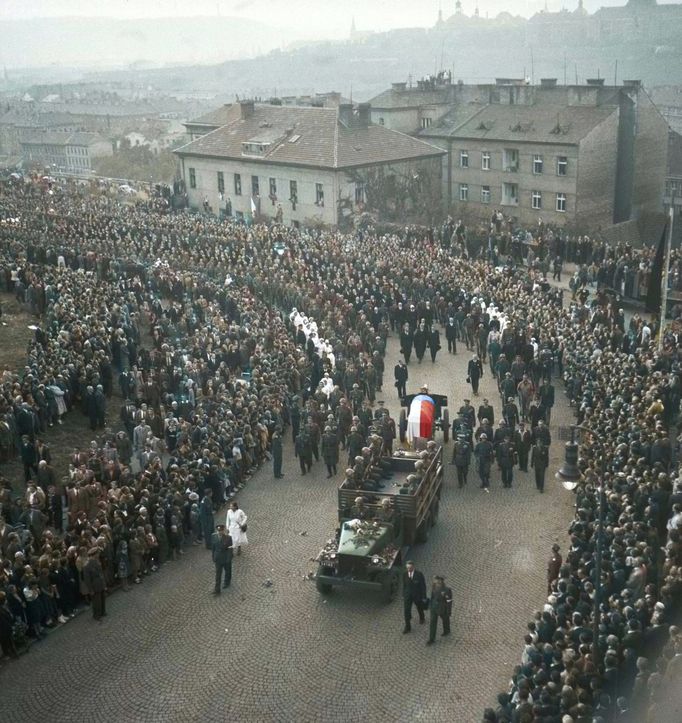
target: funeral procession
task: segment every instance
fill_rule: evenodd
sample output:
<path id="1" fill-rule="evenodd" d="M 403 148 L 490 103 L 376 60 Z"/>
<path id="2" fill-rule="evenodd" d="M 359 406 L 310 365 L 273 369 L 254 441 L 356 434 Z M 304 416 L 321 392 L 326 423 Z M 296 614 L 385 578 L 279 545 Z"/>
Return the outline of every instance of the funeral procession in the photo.
<path id="1" fill-rule="evenodd" d="M 682 0 L 578 0 L 548 3 L 379 0 L 203 0 L 139 3 L 111 0 L 8 0 L 0 10 L 0 610 L 0 722 L 222 723 L 680 723 L 682 719 L 682 167 Z"/>

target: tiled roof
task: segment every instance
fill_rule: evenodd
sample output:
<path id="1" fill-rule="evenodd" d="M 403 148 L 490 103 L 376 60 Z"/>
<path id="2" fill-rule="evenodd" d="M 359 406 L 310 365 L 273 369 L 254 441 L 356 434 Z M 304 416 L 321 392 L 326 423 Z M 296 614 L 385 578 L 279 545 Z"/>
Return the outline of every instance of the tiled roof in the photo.
<path id="1" fill-rule="evenodd" d="M 226 104 L 218 108 L 210 111 L 190 121 L 187 121 L 186 125 L 201 125 L 212 126 L 216 128 L 220 127 L 234 119 L 239 117 L 240 111 L 238 104 Z"/>
<path id="2" fill-rule="evenodd" d="M 337 108 L 298 107 L 255 105 L 252 115 L 244 119 L 238 118 L 176 150 L 181 155 L 223 158 L 244 158 L 271 163 L 329 168 L 357 167 L 387 162 L 442 155 L 444 151 L 423 141 L 381 126 L 347 127 L 338 120 Z M 262 155 L 255 156 L 242 154 L 242 143 L 261 141 L 264 135 L 276 139 Z"/>
<path id="3" fill-rule="evenodd" d="M 84 132 L 80 131 L 71 133 L 62 131 L 35 131 L 22 137 L 20 143 L 30 145 L 68 145 L 89 146 L 96 142 L 100 142 L 104 140 L 99 134 L 90 132 Z"/>
<path id="4" fill-rule="evenodd" d="M 373 109 L 377 110 L 421 107 L 427 105 L 442 105 L 452 102 L 455 92 L 455 86 L 449 86 L 445 88 L 439 89 L 422 90 L 415 88 L 411 88 L 403 90 L 396 90 L 392 88 L 385 91 L 376 96 L 369 101 Z"/>
<path id="5" fill-rule="evenodd" d="M 435 126 L 419 135 L 427 137 L 451 137 L 498 140 L 512 142 L 533 142 L 571 145 L 576 144 L 594 128 L 618 110 L 616 105 L 587 106 L 547 105 L 518 105 L 488 104 L 462 118 L 457 109 L 453 115 L 449 113 Z"/>

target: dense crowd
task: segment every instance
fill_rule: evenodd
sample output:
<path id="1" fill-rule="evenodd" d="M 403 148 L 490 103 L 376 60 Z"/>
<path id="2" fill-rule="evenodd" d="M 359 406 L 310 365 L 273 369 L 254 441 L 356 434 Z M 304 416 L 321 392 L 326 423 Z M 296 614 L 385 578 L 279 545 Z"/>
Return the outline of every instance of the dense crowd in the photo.
<path id="1" fill-rule="evenodd" d="M 472 260 L 461 243 L 445 247 L 434 233 L 377 235 L 371 229 L 353 234 L 244 226 L 207 217 L 166 215 L 118 203 L 105 196 L 88 198 L 30 184 L 3 188 L 0 200 L 1 281 L 35 313 L 37 328 L 23 373 L 6 373 L 2 385 L 3 455 L 21 454 L 27 485 L 19 494 L 4 483 L 0 608 L 39 637 L 43 625 L 69 615 L 92 594 L 83 571 L 92 556 L 99 558 L 107 584 L 136 582 L 191 543 L 209 540 L 217 507 L 244 484 L 288 423 L 303 456 L 302 473 L 325 425 L 338 427 L 341 442 L 350 447 L 352 433 L 370 426 L 362 421 L 385 377 L 383 359 L 389 330 L 408 327 L 413 339 L 423 319 L 431 326 L 457 319 L 455 337 L 482 356 L 526 359 L 532 381 L 561 374 L 581 422 L 596 432 L 581 448 L 585 484 L 579 488 L 570 550 L 551 581 L 549 600 L 529 628 L 523 660 L 497 710 L 485 711 L 487 721 L 592 720 L 633 689 L 632 705 L 640 705 L 656 682 L 652 655 L 679 599 L 680 573 L 675 445 L 666 435 L 676 418 L 681 394 L 676 335 L 669 331 L 660 355 L 651 343 L 656 330 L 637 317 L 629 326 L 610 296 L 599 292 L 589 308 L 579 298 L 564 309 L 562 295 L 546 281 L 542 268 L 494 268 L 485 260 Z M 87 449 L 74 450 L 68 477 L 53 479 L 40 437 L 72 409 L 79 407 L 102 436 Z M 596 507 L 600 481 L 607 487 L 600 660 L 590 654 Z M 112 432 L 110 403 L 115 388 L 121 391 L 123 432 Z M 490 337 L 492 317 L 504 318 L 504 338 Z M 674 636 L 661 657 L 679 652 Z M 352 442 L 362 452 L 367 435 Z"/>

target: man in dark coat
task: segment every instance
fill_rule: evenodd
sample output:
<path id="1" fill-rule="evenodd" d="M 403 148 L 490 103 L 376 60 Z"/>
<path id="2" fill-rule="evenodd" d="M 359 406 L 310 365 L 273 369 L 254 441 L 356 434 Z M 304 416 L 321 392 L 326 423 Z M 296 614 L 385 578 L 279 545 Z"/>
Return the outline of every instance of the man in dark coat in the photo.
<path id="1" fill-rule="evenodd" d="M 555 389 L 548 379 L 545 379 L 539 390 L 540 408 L 548 425 L 551 423 L 551 412 L 555 402 Z"/>
<path id="2" fill-rule="evenodd" d="M 448 352 L 453 354 L 457 354 L 457 349 L 456 342 L 458 334 L 458 328 L 454 318 L 450 318 L 447 323 L 445 329 L 445 334 L 448 345 Z"/>
<path id="3" fill-rule="evenodd" d="M 437 352 L 441 349 L 440 342 L 440 338 L 439 331 L 434 327 L 431 331 L 429 337 L 429 343 L 430 355 L 433 363 L 435 363 Z"/>
<path id="4" fill-rule="evenodd" d="M 101 563 L 99 558 L 100 550 L 97 546 L 88 551 L 88 561 L 83 567 L 82 571 L 84 584 L 91 594 L 91 601 L 94 619 L 98 620 L 107 615 L 105 605 L 105 579 Z"/>
<path id="5" fill-rule="evenodd" d="M 549 456 L 548 449 L 545 445 L 542 440 L 538 438 L 533 446 L 531 450 L 531 465 L 535 472 L 535 480 L 537 489 L 542 493 L 544 490 L 545 476 L 549 461 Z"/>
<path id="6" fill-rule="evenodd" d="M 408 365 L 411 357 L 413 344 L 413 334 L 408 324 L 405 324 L 400 334 L 400 350 L 404 357 L 405 364 Z"/>
<path id="7" fill-rule="evenodd" d="M 552 555 L 548 563 L 547 576 L 548 584 L 547 593 L 548 595 L 552 593 L 552 585 L 554 581 L 558 579 L 563 561 L 560 551 L 560 546 L 556 543 L 552 545 Z"/>
<path id="8" fill-rule="evenodd" d="M 479 406 L 477 414 L 477 418 L 480 424 L 483 419 L 487 419 L 490 425 L 494 425 L 494 410 L 488 399 L 484 398 L 483 403 Z"/>
<path id="9" fill-rule="evenodd" d="M 106 398 L 103 385 L 98 385 L 94 393 L 96 414 L 96 424 L 98 429 L 104 429 L 105 425 L 106 409 Z"/>
<path id="10" fill-rule="evenodd" d="M 24 470 L 25 483 L 31 479 L 31 473 L 37 476 L 37 457 L 35 445 L 28 436 L 22 437 L 20 454 Z"/>
<path id="11" fill-rule="evenodd" d="M 411 613 L 413 603 L 416 607 L 419 616 L 420 624 L 424 624 L 425 620 L 424 612 L 426 600 L 426 585 L 423 573 L 415 569 L 414 561 L 407 561 L 403 577 L 404 627 L 403 634 L 411 632 Z"/>
<path id="12" fill-rule="evenodd" d="M 422 321 L 414 334 L 413 339 L 415 353 L 418 359 L 418 363 L 422 362 L 428 342 L 428 332 L 423 321 Z"/>
<path id="13" fill-rule="evenodd" d="M 212 538 L 212 557 L 215 567 L 215 583 L 213 595 L 221 595 L 221 579 L 223 579 L 222 587 L 226 588 L 230 586 L 232 574 L 233 546 L 233 542 L 232 537 L 228 534 L 224 525 L 221 524 L 216 526 L 216 532 Z"/>
<path id="14" fill-rule="evenodd" d="M 332 431 L 331 427 L 327 426 L 321 439 L 321 449 L 323 458 L 328 471 L 327 479 L 337 475 L 337 466 L 339 459 L 339 445 L 337 436 Z"/>
<path id="15" fill-rule="evenodd" d="M 452 590 L 445 586 L 444 578 L 441 576 L 434 576 L 429 603 L 430 617 L 428 646 L 434 643 L 438 625 L 438 619 L 442 619 L 443 630 L 442 635 L 446 636 L 450 634 L 450 619 L 452 611 Z"/>
<path id="16" fill-rule="evenodd" d="M 483 366 L 477 355 L 474 355 L 470 361 L 469 361 L 467 369 L 468 381 L 471 385 L 474 396 L 478 396 L 478 391 L 480 379 L 483 375 Z"/>
<path id="17" fill-rule="evenodd" d="M 214 521 L 212 491 L 209 487 L 204 490 L 204 496 L 200 502 L 199 513 L 200 526 L 206 549 L 211 549 L 211 535 L 214 528 Z"/>
<path id="18" fill-rule="evenodd" d="M 531 432 L 525 427 L 525 423 L 521 422 L 518 429 L 515 430 L 513 437 L 515 447 L 519 462 L 520 471 L 524 472 L 528 472 L 528 462 L 531 445 Z"/>
<path id="19" fill-rule="evenodd" d="M 395 382 L 399 399 L 402 399 L 406 394 L 406 384 L 408 380 L 408 369 L 405 363 L 401 359 L 395 366 L 394 370 Z"/>
<path id="20" fill-rule="evenodd" d="M 279 429 L 276 429 L 273 434 L 272 439 L 272 448 L 271 450 L 273 458 L 273 473 L 275 479 L 281 479 L 283 476 L 282 472 L 283 450 L 283 443 L 282 436 Z"/>

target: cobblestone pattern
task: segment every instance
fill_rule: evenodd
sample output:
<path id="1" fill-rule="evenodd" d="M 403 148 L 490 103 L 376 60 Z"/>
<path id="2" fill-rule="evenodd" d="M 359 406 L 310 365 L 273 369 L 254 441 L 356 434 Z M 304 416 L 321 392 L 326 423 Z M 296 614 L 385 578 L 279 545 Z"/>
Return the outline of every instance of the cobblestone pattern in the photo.
<path id="1" fill-rule="evenodd" d="M 301 477 L 288 437 L 283 480 L 274 480 L 269 466 L 257 473 L 240 496 L 240 503 L 249 515 L 249 547 L 234 562 L 232 587 L 218 598 L 211 596 L 213 570 L 208 552 L 195 547 L 129 593 L 118 593 L 108 600 L 109 616 L 100 624 L 83 614 L 2 670 L 3 714 L 8 722 L 34 721 L 48 714 L 51 721 L 98 720 L 133 721 L 346 721 L 351 720 L 476 722 L 507 683 L 513 667 L 520 659 L 524 626 L 545 595 L 545 568 L 551 544 L 557 537 L 564 548 L 573 499 L 549 477 L 544 496 L 536 492 L 532 475 L 515 472 L 514 489 L 503 489 L 496 469 L 490 495 L 479 489 L 473 466 L 467 489 L 457 490 L 453 467 L 447 466 L 439 520 L 426 544 L 414 548 L 412 556 L 426 575 L 443 574 L 454 592 L 453 634 L 426 648 L 427 628 L 416 624 L 411 635 L 402 635 L 402 600 L 384 606 L 374 595 L 341 590 L 323 598 L 305 575 L 316 568 L 311 561 L 335 526 L 337 480 L 327 480 L 323 462 L 315 463 L 312 475 Z M 408 393 L 426 380 L 433 392 L 449 394 L 451 418 L 470 389 L 465 383 L 468 354 L 462 347 L 455 357 L 441 351 L 436 364 L 411 362 Z M 563 457 L 563 442 L 556 441 L 557 424 L 571 424 L 572 414 L 557 382 L 557 401 L 552 420 L 551 474 Z M 399 411 L 391 376 L 399 347 L 394 337 L 389 342 L 383 398 L 397 419 Z M 500 410 L 497 388 L 486 367 L 480 390 Z"/>

